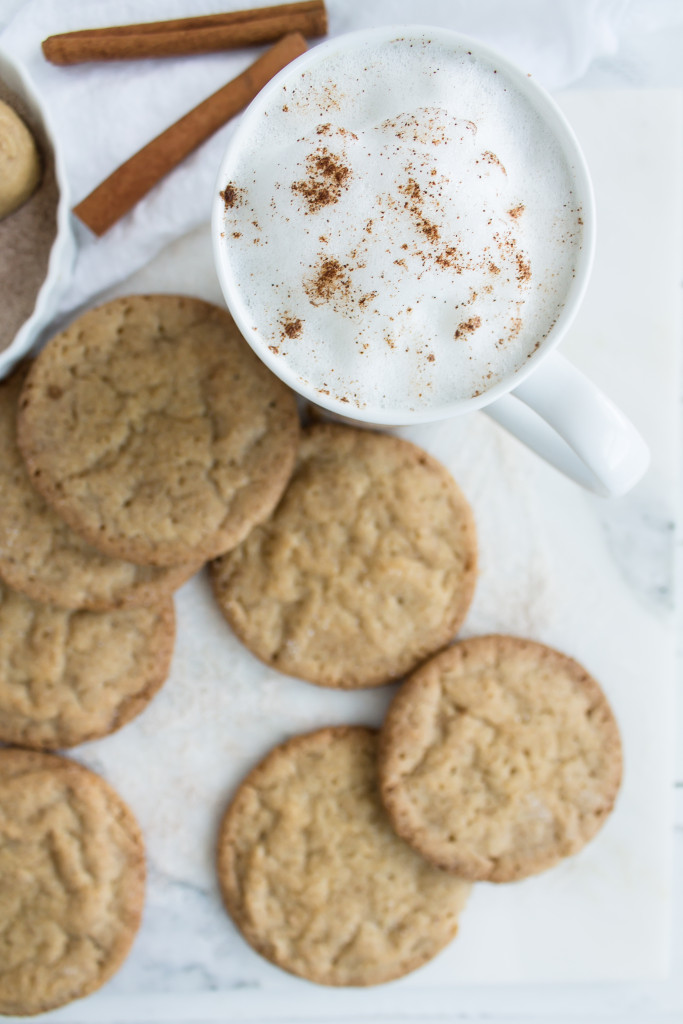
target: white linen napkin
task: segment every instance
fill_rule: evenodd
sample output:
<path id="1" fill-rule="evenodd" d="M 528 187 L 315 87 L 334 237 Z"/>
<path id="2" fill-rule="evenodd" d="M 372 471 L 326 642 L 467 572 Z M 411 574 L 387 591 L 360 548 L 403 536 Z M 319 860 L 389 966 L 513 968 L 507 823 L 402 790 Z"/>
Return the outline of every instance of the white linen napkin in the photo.
<path id="1" fill-rule="evenodd" d="M 252 62 L 262 50 L 254 49 L 187 57 L 86 64 L 59 68 L 45 61 L 39 44 L 46 36 L 68 30 L 188 16 L 273 3 L 269 0 L 205 0 L 199 5 L 188 0 L 84 0 L 27 0 L 0 36 L 0 45 L 26 69 L 45 105 L 64 158 L 73 206 L 82 199 L 124 160 Z M 553 91 L 580 77 L 594 58 L 615 52 L 629 4 L 620 0 L 521 0 L 503 5 L 497 0 L 419 0 L 328 0 L 330 36 L 378 24 L 418 22 L 446 27 L 475 36 L 505 53 Z M 229 123 L 172 172 L 102 238 L 97 238 L 74 217 L 77 253 L 71 280 L 62 300 L 60 314 L 66 314 L 142 266 L 171 241 L 209 218 L 214 181 L 231 127 Z"/>

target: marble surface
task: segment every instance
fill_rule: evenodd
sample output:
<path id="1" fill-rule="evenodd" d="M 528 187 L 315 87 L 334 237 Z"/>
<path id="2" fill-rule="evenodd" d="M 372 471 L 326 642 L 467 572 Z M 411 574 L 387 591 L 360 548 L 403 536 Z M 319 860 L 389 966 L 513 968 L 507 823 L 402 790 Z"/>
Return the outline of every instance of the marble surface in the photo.
<path id="1" fill-rule="evenodd" d="M 146 712 L 114 737 L 79 747 L 74 756 L 106 775 L 133 807 L 148 838 L 150 878 L 143 926 L 127 963 L 104 991 L 45 1018 L 76 1022 L 241 1020 L 454 1019 L 478 1013 L 497 1018 L 588 1020 L 597 1012 L 619 1020 L 682 1019 L 683 991 L 671 977 L 675 624 L 673 598 L 674 531 L 678 482 L 677 424 L 680 255 L 680 135 L 670 130 L 682 118 L 679 94 L 631 92 L 565 93 L 561 101 L 585 149 L 595 182 L 600 219 L 596 267 L 585 304 L 562 350 L 607 390 L 635 421 L 653 449 L 653 465 L 642 483 L 624 499 L 606 501 L 583 492 L 530 454 L 483 415 L 399 432 L 427 448 L 449 466 L 473 504 L 480 537 L 481 577 L 463 635 L 503 631 L 534 637 L 578 657 L 601 681 L 615 708 L 624 739 L 627 769 L 617 809 L 601 833 L 580 855 L 541 876 L 508 887 L 477 886 L 462 921 L 461 936 L 440 957 L 408 978 L 375 990 L 329 992 L 288 976 L 264 962 L 245 945 L 221 909 L 213 873 L 213 847 L 217 821 L 238 780 L 274 743 L 295 732 L 334 722 L 380 722 L 391 690 L 352 694 L 323 691 L 277 674 L 253 659 L 234 638 L 214 607 L 204 574 L 189 583 L 177 595 L 179 634 L 170 680 Z M 114 292 L 180 290 L 220 302 L 206 227 L 175 244 Z"/>

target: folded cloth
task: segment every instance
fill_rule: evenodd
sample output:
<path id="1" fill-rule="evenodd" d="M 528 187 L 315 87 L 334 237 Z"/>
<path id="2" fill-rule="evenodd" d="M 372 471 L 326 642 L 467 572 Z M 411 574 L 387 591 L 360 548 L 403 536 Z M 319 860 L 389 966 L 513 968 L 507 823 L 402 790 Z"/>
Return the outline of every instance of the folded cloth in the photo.
<path id="1" fill-rule="evenodd" d="M 133 0 L 27 0 L 0 36 L 0 45 L 29 75 L 48 112 L 61 149 L 74 205 L 138 149 L 252 62 L 261 49 L 187 57 L 85 64 L 68 67 L 55 67 L 44 59 L 39 43 L 47 36 L 70 30 L 172 18 L 271 4 L 271 0 L 204 0 L 200 8 L 186 0 L 147 0 L 143 7 Z M 330 36 L 379 24 L 418 22 L 446 27 L 474 36 L 505 53 L 551 90 L 565 86 L 581 75 L 594 58 L 615 52 L 627 5 L 621 0 L 515 0 L 514 4 L 493 0 L 381 0 L 328 0 Z M 74 217 L 78 251 L 70 283 L 62 301 L 61 313 L 65 315 L 148 262 L 165 245 L 208 219 L 216 173 L 233 124 L 226 125 L 170 174 L 102 238 L 97 238 Z"/>

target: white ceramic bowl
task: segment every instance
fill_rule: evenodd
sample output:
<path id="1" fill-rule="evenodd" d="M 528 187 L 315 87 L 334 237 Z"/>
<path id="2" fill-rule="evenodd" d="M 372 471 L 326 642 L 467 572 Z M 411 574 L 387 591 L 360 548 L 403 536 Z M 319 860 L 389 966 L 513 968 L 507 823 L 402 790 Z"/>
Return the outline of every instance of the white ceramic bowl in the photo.
<path id="1" fill-rule="evenodd" d="M 9 346 L 0 351 L 0 379 L 9 374 L 17 362 L 31 350 L 41 332 L 55 315 L 68 282 L 75 255 L 76 246 L 70 218 L 70 199 L 63 160 L 49 119 L 39 100 L 28 75 L 4 49 L 0 46 L 0 77 L 25 103 L 37 120 L 41 122 L 54 153 L 55 171 L 59 193 L 57 216 L 57 232 L 51 249 L 46 276 L 37 296 L 32 314 L 22 325 Z"/>

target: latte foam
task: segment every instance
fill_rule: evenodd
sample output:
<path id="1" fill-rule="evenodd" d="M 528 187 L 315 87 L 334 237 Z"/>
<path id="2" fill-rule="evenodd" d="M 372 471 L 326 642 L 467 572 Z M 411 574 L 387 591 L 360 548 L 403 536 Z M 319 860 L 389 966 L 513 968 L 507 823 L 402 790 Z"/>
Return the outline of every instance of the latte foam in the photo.
<path id="1" fill-rule="evenodd" d="M 582 211 L 575 198 L 573 172 L 552 132 L 506 72 L 459 47 L 436 41 L 397 38 L 392 41 L 367 41 L 352 51 L 329 55 L 282 82 L 236 145 L 222 189 L 225 208 L 223 235 L 227 269 L 234 279 L 242 311 L 256 342 L 289 367 L 295 378 L 321 395 L 360 410 L 433 409 L 477 395 L 517 370 L 534 353 L 553 325 L 569 292 L 582 240 Z"/>

